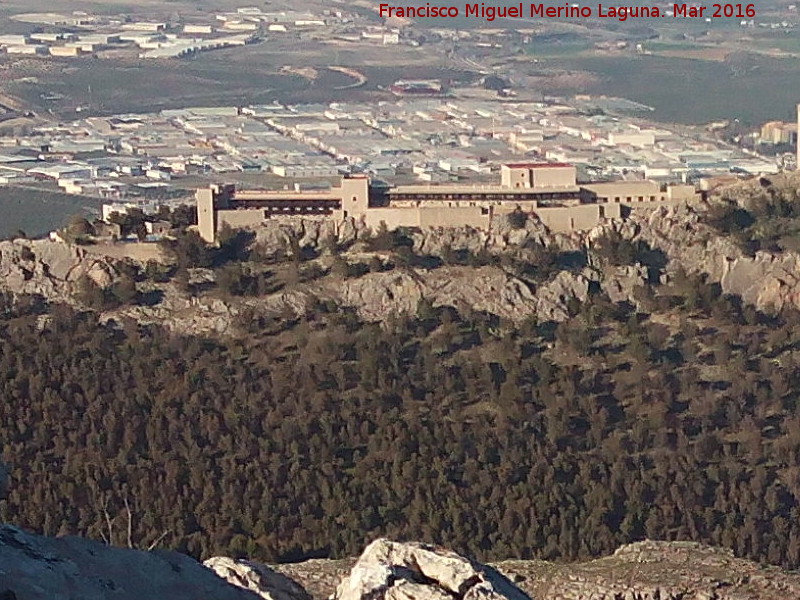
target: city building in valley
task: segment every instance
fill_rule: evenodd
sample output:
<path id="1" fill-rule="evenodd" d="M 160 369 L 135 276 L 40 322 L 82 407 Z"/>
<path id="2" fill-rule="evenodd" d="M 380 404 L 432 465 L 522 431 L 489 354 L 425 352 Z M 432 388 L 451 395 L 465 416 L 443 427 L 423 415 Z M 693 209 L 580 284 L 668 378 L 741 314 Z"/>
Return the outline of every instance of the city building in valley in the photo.
<path id="1" fill-rule="evenodd" d="M 622 218 L 629 209 L 697 201 L 702 197 L 691 185 L 669 185 L 648 181 L 617 182 L 577 185 L 575 166 L 561 163 L 515 163 L 501 166 L 499 185 L 409 185 L 381 188 L 372 185 L 367 175 L 344 176 L 338 185 L 326 190 L 238 190 L 232 185 L 214 185 L 196 191 L 199 235 L 205 240 L 213 243 L 220 228 L 226 224 L 234 228 L 256 226 L 269 219 L 290 216 L 339 220 L 352 216 L 373 229 L 384 225 L 391 230 L 400 227 L 470 227 L 489 230 L 494 219 L 518 210 L 535 214 L 550 230 L 562 232 L 591 228 L 608 218 Z"/>
<path id="2" fill-rule="evenodd" d="M 798 123 L 788 123 L 780 121 L 773 121 L 764 124 L 761 128 L 759 135 L 759 143 L 770 145 L 796 144 L 798 135 Z"/>

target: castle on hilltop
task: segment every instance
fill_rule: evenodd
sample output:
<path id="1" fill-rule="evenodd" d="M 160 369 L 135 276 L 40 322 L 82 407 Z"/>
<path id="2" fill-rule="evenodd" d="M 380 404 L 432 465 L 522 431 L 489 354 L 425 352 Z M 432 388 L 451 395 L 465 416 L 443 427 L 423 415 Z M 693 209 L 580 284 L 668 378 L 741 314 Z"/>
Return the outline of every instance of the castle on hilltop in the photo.
<path id="1" fill-rule="evenodd" d="M 338 185 L 326 190 L 238 190 L 232 185 L 214 185 L 197 190 L 196 195 L 199 235 L 208 242 L 214 242 L 218 231 L 224 224 L 236 228 L 257 226 L 267 220 L 290 216 L 299 216 L 337 220 L 352 217 L 375 229 L 383 223 L 390 230 L 402 227 L 470 227 L 489 230 L 495 218 L 517 210 L 535 214 L 551 231 L 566 232 L 592 228 L 604 219 L 623 218 L 629 209 L 698 201 L 702 197 L 692 185 L 668 185 L 650 181 L 627 181 L 578 185 L 574 165 L 560 163 L 515 163 L 501 166 L 500 183 L 492 185 L 447 184 L 441 185 L 404 185 L 385 188 L 373 186 L 368 177 L 363 175 L 343 176 Z"/>

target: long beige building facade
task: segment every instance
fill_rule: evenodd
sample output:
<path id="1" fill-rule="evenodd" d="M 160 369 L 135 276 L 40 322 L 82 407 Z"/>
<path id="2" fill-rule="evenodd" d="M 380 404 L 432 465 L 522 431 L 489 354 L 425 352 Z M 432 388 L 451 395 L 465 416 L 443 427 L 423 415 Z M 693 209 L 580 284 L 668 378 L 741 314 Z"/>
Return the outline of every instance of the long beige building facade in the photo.
<path id="1" fill-rule="evenodd" d="M 226 224 L 234 228 L 258 226 L 268 220 L 285 216 L 300 216 L 341 220 L 352 216 L 374 230 L 384 224 L 390 230 L 402 227 L 436 228 L 467 227 L 490 230 L 494 219 L 518 210 L 534 214 L 552 231 L 561 232 L 588 229 L 607 219 L 621 219 L 629 209 L 697 201 L 702 197 L 693 186 L 683 185 L 670 186 L 649 181 L 617 182 L 577 185 L 575 167 L 567 164 L 519 163 L 501 166 L 500 185 L 408 185 L 380 189 L 372 187 L 368 178 L 362 175 L 344 176 L 338 185 L 324 191 L 296 191 L 238 190 L 232 185 L 215 185 L 196 191 L 199 234 L 208 242 L 214 242 L 220 228 Z"/>
<path id="2" fill-rule="evenodd" d="M 796 170 L 800 170 L 800 103 L 798 103 L 797 108 L 797 125 L 798 129 L 797 133 L 796 142 L 797 149 L 796 150 Z"/>

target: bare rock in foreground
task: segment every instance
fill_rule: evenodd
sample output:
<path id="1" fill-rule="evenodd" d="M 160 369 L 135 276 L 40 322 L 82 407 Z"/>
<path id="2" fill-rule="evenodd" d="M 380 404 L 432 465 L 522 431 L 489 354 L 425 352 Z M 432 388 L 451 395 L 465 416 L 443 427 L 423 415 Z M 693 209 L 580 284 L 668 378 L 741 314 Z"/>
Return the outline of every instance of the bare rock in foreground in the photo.
<path id="1" fill-rule="evenodd" d="M 257 600 L 258 596 L 253 593 L 231 585 L 190 557 L 173 552 L 158 551 L 148 552 L 111 547 L 90 540 L 74 537 L 51 538 L 29 534 L 11 526 L 1 525 L 0 530 L 0 598 L 23 600 L 143 600 Z"/>
<path id="2" fill-rule="evenodd" d="M 339 585 L 334 595 L 335 600 L 450 600 L 454 599 L 471 600 L 529 600 L 527 596 L 493 569 L 478 564 L 450 551 L 418 543 L 401 543 L 380 539 L 369 544 L 348 575 Z"/>
<path id="3" fill-rule="evenodd" d="M 203 564 L 229 583 L 238 587 L 254 592 L 261 598 L 265 600 L 311 600 L 311 596 L 294 581 L 264 565 L 255 563 L 245 560 L 240 560 L 224 557 L 214 557 L 206 560 Z"/>
<path id="4" fill-rule="evenodd" d="M 800 598 L 800 574 L 734 557 L 731 551 L 691 542 L 671 542 L 643 541 L 620 547 L 613 555 L 590 561 L 577 563 L 557 563 L 535 560 L 507 560 L 484 568 L 490 570 L 494 568 L 530 597 L 536 600 L 784 600 Z M 361 561 L 316 559 L 301 563 L 276 565 L 274 569 L 297 581 L 317 600 L 325 600 L 349 581 L 348 572 Z M 470 600 L 493 597 L 479 595 L 484 589 L 475 585 L 473 595 L 467 596 Z M 402 598 L 406 596 L 379 595 L 374 598 Z M 396 588 L 395 595 L 415 588 Z M 350 597 L 339 596 L 337 600 L 345 600 Z M 428 595 L 421 598 L 435 598 L 439 596 Z"/>

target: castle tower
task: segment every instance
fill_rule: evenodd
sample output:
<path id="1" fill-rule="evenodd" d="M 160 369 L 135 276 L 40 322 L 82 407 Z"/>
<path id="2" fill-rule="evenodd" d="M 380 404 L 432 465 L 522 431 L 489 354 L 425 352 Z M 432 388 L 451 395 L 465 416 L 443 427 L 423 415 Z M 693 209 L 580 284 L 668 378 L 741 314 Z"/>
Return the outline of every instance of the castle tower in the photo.
<path id="1" fill-rule="evenodd" d="M 213 243 L 215 239 L 216 229 L 216 223 L 214 207 L 214 190 L 210 188 L 198 189 L 195 194 L 197 212 L 198 232 L 203 240 L 209 243 Z"/>
<path id="2" fill-rule="evenodd" d="M 341 182 L 341 208 L 343 212 L 343 216 L 360 216 L 365 214 L 369 207 L 369 179 L 363 175 L 351 175 L 343 178 Z"/>
<path id="3" fill-rule="evenodd" d="M 217 210 L 228 208 L 235 190 L 234 185 L 225 185 L 213 184 L 206 188 L 197 190 L 195 194 L 198 225 L 197 227 L 199 235 L 208 243 L 212 243 L 216 240 L 217 224 Z"/>

